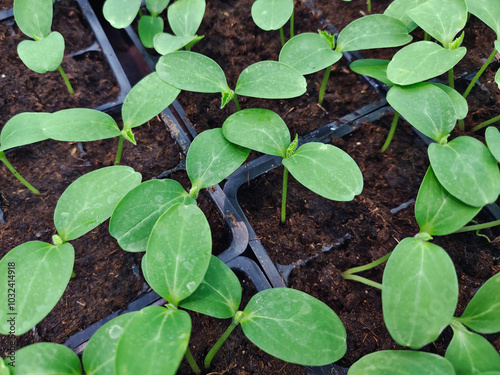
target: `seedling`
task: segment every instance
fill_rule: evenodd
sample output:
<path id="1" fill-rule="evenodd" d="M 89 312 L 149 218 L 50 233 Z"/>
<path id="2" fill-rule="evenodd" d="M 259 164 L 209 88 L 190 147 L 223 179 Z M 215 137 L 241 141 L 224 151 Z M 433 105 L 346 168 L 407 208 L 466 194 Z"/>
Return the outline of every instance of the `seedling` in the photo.
<path id="1" fill-rule="evenodd" d="M 319 93 L 319 104 L 323 103 L 324 95 L 332 67 L 342 56 L 342 52 L 379 48 L 383 48 L 400 46 L 410 42 L 412 38 L 408 33 L 404 24 L 398 20 L 388 16 L 378 14 L 368 16 L 355 20 L 348 25 L 339 33 L 336 43 L 334 36 L 325 31 L 321 31 L 316 34 L 312 33 L 306 33 L 300 34 L 289 40 L 282 49 L 279 56 L 279 61 L 287 64 L 293 67 L 303 75 L 315 73 L 326 68 L 325 75 Z"/>
<path id="2" fill-rule="evenodd" d="M 285 39 L 283 27 L 289 20 L 290 24 L 290 38 L 293 38 L 294 34 L 294 0 L 256 0 L 253 4 L 251 10 L 252 18 L 256 25 L 263 30 L 268 31 L 280 29 L 280 38 L 282 47 L 285 43 Z"/>
<path id="3" fill-rule="evenodd" d="M 156 66 L 156 71 L 161 79 L 175 87 L 182 90 L 206 93 L 222 93 L 221 109 L 231 100 L 234 100 L 237 110 L 241 110 L 236 95 L 270 99 L 285 99 L 299 96 L 306 92 L 306 80 L 297 70 L 283 63 L 275 61 L 262 61 L 249 66 L 240 74 L 234 91 L 229 87 L 223 70 L 215 61 L 201 54 L 185 51 L 178 51 L 162 56 Z"/>
<path id="4" fill-rule="evenodd" d="M 20 42 L 17 49 L 19 57 L 28 68 L 38 73 L 43 74 L 49 71 L 59 70 L 70 94 L 75 93 L 61 65 L 64 55 L 65 44 L 64 39 L 61 34 L 55 31 L 51 32 L 51 28 L 53 12 L 53 0 L 14 0 L 14 17 L 18 26 L 23 33 L 34 40 L 27 40 Z"/>
<path id="5" fill-rule="evenodd" d="M 366 0 L 367 10 L 368 13 L 371 13 L 371 8 L 372 10 L 371 4 L 371 0 Z M 342 0 L 346 2 L 350 2 L 353 0 Z"/>
<path id="6" fill-rule="evenodd" d="M 339 201 L 349 201 L 362 192 L 363 182 L 361 172 L 353 159 L 345 152 L 334 146 L 316 142 L 311 142 L 298 147 L 298 135 L 292 143 L 288 128 L 279 115 L 272 111 L 264 109 L 246 109 L 229 116 L 223 125 L 224 136 L 231 142 L 263 153 L 282 157 L 284 166 L 282 195 L 281 224 L 286 221 L 286 203 L 288 172 L 292 174 L 299 182 L 314 192 L 328 199 Z"/>

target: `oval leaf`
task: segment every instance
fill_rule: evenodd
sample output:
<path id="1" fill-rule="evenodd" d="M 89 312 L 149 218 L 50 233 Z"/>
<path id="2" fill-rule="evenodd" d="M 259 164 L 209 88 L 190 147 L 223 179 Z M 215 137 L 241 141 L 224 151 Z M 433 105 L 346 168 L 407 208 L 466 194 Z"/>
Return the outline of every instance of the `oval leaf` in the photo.
<path id="1" fill-rule="evenodd" d="M 389 79 L 396 84 L 401 85 L 408 85 L 436 77 L 448 71 L 462 59 L 466 52 L 465 47 L 460 47 L 454 50 L 449 50 L 444 48 L 433 42 L 425 41 L 419 41 L 404 47 L 395 54 L 388 66 L 387 73 Z"/>
<path id="2" fill-rule="evenodd" d="M 37 343 L 24 347 L 16 352 L 16 360 L 15 367 L 9 367 L 11 375 L 23 375 L 27 374 L 50 375 L 78 375 L 82 374 L 80 361 L 78 357 L 72 350 L 65 346 L 53 343 Z"/>
<path id="3" fill-rule="evenodd" d="M 157 16 L 158 15 L 165 10 L 170 2 L 170 0 L 148 0 L 146 1 L 145 1 L 147 9 L 153 16 Z"/>
<path id="4" fill-rule="evenodd" d="M 457 119 L 461 119 L 465 118 L 468 112 L 468 104 L 465 98 L 459 93 L 454 89 L 449 86 L 443 84 L 431 82 L 431 84 L 441 89 L 447 94 L 451 101 L 455 109 L 455 115 Z"/>
<path id="5" fill-rule="evenodd" d="M 83 353 L 82 360 L 86 374 L 89 375 L 115 375 L 115 369 L 116 351 L 120 340 L 125 330 L 130 322 L 137 312 L 126 313 L 113 319 L 102 326 L 93 334 L 86 347 Z"/>
<path id="6" fill-rule="evenodd" d="M 159 306 L 149 306 L 136 313 L 126 328 L 118 344 L 116 355 L 116 374 L 125 375 L 147 374 L 152 375 L 175 375 L 186 350 L 189 340 L 191 329 L 191 321 L 189 315 L 184 311 L 167 309 Z"/>
<path id="7" fill-rule="evenodd" d="M 482 207 L 487 204 L 495 202 L 500 192 L 500 175 L 497 162 L 483 143 L 471 137 L 463 136 L 454 139 L 446 144 L 442 145 L 438 144 L 431 144 L 428 149 L 429 159 L 434 172 L 441 185 L 451 194 L 466 204 L 476 207 Z"/>
<path id="8" fill-rule="evenodd" d="M 158 220 L 152 230 L 147 247 L 147 255 L 145 265 L 148 282 L 155 291 L 170 303 L 176 306 L 185 298 L 194 293 L 202 281 L 209 266 L 212 246 L 210 228 L 206 218 L 202 211 L 195 205 L 176 204 L 164 213 Z"/>
<path id="9" fill-rule="evenodd" d="M 346 332 L 339 317 L 324 303 L 301 291 L 285 288 L 276 288 L 262 291 L 253 296 L 244 310 L 244 316 L 240 323 L 244 333 L 253 343 L 266 352 L 285 361 L 304 365 L 319 366 L 329 364 L 343 357 L 346 351 Z"/>
<path id="10" fill-rule="evenodd" d="M 411 32 L 416 26 L 411 19 L 407 14 L 409 10 L 428 0 L 393 0 L 389 5 L 384 12 L 384 14 L 398 19 L 406 25 Z"/>
<path id="11" fill-rule="evenodd" d="M 457 120 L 455 108 L 449 96 L 445 91 L 430 83 L 420 83 L 408 86 L 392 86 L 387 95 L 387 100 L 392 107 L 398 112 L 412 125 L 425 135 L 438 142 L 447 137 L 454 128 Z"/>
<path id="12" fill-rule="evenodd" d="M 234 317 L 240 305 L 242 292 L 240 282 L 232 270 L 223 262 L 216 257 L 212 255 L 208 269 L 202 282 L 196 291 L 188 297 L 180 302 L 180 306 L 186 309 L 194 311 L 220 319 L 225 319 Z"/>
<path id="13" fill-rule="evenodd" d="M 54 31 L 44 38 L 36 41 L 29 40 L 25 40 L 19 43 L 17 50 L 20 58 L 28 68 L 40 74 L 56 70 L 60 65 L 63 59 L 64 55 L 65 44 L 63 36 L 59 33 Z"/>
<path id="14" fill-rule="evenodd" d="M 377 375 L 381 374 L 388 375 L 419 375 L 423 374 L 442 375 L 455 375 L 454 369 L 450 362 L 438 355 L 430 353 L 413 351 L 405 351 L 388 350 L 371 353 L 363 357 L 352 365 L 349 370 L 348 375 Z"/>
<path id="15" fill-rule="evenodd" d="M 193 36 L 177 36 L 166 33 L 160 33 L 155 36 L 153 42 L 155 50 L 160 54 L 163 55 L 174 52 L 185 46 L 194 40 L 196 38 Z"/>
<path id="16" fill-rule="evenodd" d="M 402 22 L 395 18 L 381 14 L 372 14 L 358 19 L 348 24 L 339 34 L 337 40 L 336 51 L 341 52 L 369 49 L 394 47 L 401 46 L 410 42 L 412 38 L 408 33 L 407 27 Z"/>
<path id="17" fill-rule="evenodd" d="M 224 137 L 231 142 L 238 145 L 267 154 L 285 157 L 286 151 L 291 142 L 290 132 L 287 126 L 280 116 L 271 110 L 263 109 L 246 109 L 237 112 L 228 117 L 224 123 L 222 128 Z"/>
<path id="18" fill-rule="evenodd" d="M 250 150 L 231 143 L 223 136 L 222 129 L 218 128 L 205 131 L 196 136 L 189 149 L 186 158 L 186 170 L 193 186 L 199 189 L 205 188 L 217 184 L 226 178 L 240 166 L 245 161 L 249 154 Z"/>
<path id="19" fill-rule="evenodd" d="M 324 69 L 336 63 L 343 55 L 339 52 L 333 51 L 330 45 L 326 39 L 317 33 L 302 33 L 290 39 L 282 48 L 279 55 L 279 61 L 293 67 L 303 75 L 311 74 Z"/>
<path id="20" fill-rule="evenodd" d="M 423 180 L 419 190 L 415 205 L 415 216 L 420 228 L 420 232 L 425 232 L 432 236 L 437 235 L 446 235 L 454 232 L 461 228 L 476 216 L 481 209 L 480 207 L 473 207 L 465 204 L 454 197 L 443 188 L 435 176 L 431 168 L 429 168 Z"/>
<path id="21" fill-rule="evenodd" d="M 117 205 L 111 217 L 109 227 L 110 234 L 117 239 L 121 248 L 127 251 L 134 252 L 146 251 L 147 243 L 148 239 L 153 227 L 160 216 L 176 203 L 192 204 L 196 204 L 196 200 L 188 195 L 186 191 L 177 181 L 171 180 L 152 180 L 143 183 L 130 191 Z"/>
<path id="22" fill-rule="evenodd" d="M 160 78 L 166 82 L 182 90 L 205 93 L 212 93 L 225 92 L 229 90 L 224 72 L 216 62 L 208 57 L 194 52 L 182 51 L 178 51 L 162 56 L 156 66 L 156 70 Z"/>
<path id="23" fill-rule="evenodd" d="M 26 112 L 20 113 L 10 119 L 3 127 L 0 136 L 0 151 L 41 141 L 48 139 L 48 138 L 43 132 L 41 128 L 41 123 L 52 114 L 47 113 Z"/>
<path id="24" fill-rule="evenodd" d="M 53 13 L 53 0 L 14 0 L 14 16 L 16 23 L 24 34 L 31 38 L 35 38 L 42 39 L 49 35 L 51 28 Z"/>
<path id="25" fill-rule="evenodd" d="M 461 317 L 456 319 L 475 331 L 486 334 L 500 332 L 500 273 L 498 273 L 485 282 L 470 301 Z"/>
<path id="26" fill-rule="evenodd" d="M 205 0 L 177 0 L 168 8 L 168 20 L 171 28 L 175 35 L 180 36 L 194 36 L 196 33 L 202 21 L 205 11 Z"/>
<path id="27" fill-rule="evenodd" d="M 500 131 L 496 128 L 492 126 L 491 126 L 486 129 L 485 134 L 486 142 L 488 147 L 490 151 L 498 162 L 500 162 Z M 2 135 L 5 128 L 5 126 L 3 131 L 2 129 Z M 3 145 L 3 140 L 2 143 Z"/>
<path id="28" fill-rule="evenodd" d="M 350 65 L 350 69 L 356 73 L 377 79 L 377 80 L 390 86 L 395 85 L 387 77 L 387 66 L 390 61 L 382 59 L 362 59 L 353 61 Z"/>
<path id="29" fill-rule="evenodd" d="M 294 9 L 294 4 L 293 0 L 256 0 L 252 6 L 251 10 L 252 18 L 256 25 L 263 30 L 267 31 L 280 29 L 290 18 Z"/>
<path id="30" fill-rule="evenodd" d="M 124 28 L 130 25 L 137 15 L 141 4 L 141 0 L 105 0 L 103 7 L 103 14 L 105 19 L 115 28 L 119 29 Z"/>
<path id="31" fill-rule="evenodd" d="M 283 63 L 275 61 L 261 61 L 246 68 L 239 76 L 236 86 L 235 93 L 239 95 L 267 99 L 286 99 L 296 97 L 305 93 L 307 84 L 305 79 L 302 74 L 295 69 Z"/>
<path id="32" fill-rule="evenodd" d="M 139 185 L 141 178 L 141 174 L 126 166 L 112 166 L 99 169 L 86 174 L 74 181 L 63 193 L 59 199 L 54 214 L 54 223 L 60 237 L 65 241 L 73 240 L 85 234 L 109 218 L 118 203 L 130 190 Z"/>
<path id="33" fill-rule="evenodd" d="M 435 340 L 446 326 L 451 323 L 458 299 L 458 282 L 454 266 L 449 256 L 440 246 L 414 238 L 405 238 L 395 248 L 388 261 L 383 276 L 382 299 L 384 320 L 390 334 L 398 344 L 417 349 Z"/>
<path id="34" fill-rule="evenodd" d="M 70 279 L 74 263 L 74 251 L 71 244 L 65 244 L 57 246 L 38 241 L 31 241 L 18 246 L 5 255 L 0 262 L 0 273 L 5 276 L 5 281 L 0 287 L 0 332 L 6 335 L 10 333 L 17 335 L 26 333 L 44 318 L 54 307 L 63 294 Z M 9 297 L 16 299 L 12 304 L 12 298 L 9 303 Z"/>
<path id="35" fill-rule="evenodd" d="M 128 129 L 142 125 L 156 116 L 171 104 L 176 98 L 180 92 L 180 90 L 160 79 L 157 73 L 153 72 L 142 79 L 136 84 L 133 87 L 127 95 L 122 106 L 122 115 L 124 124 L 124 128 Z"/>
<path id="36" fill-rule="evenodd" d="M 144 46 L 148 48 L 154 48 L 154 43 L 153 41 L 155 36 L 163 31 L 164 27 L 164 22 L 162 18 L 158 17 L 146 16 L 142 16 L 139 21 L 138 28 L 138 33 L 141 41 Z"/>
<path id="37" fill-rule="evenodd" d="M 349 201 L 355 198 L 353 196 L 360 194 L 363 188 L 363 180 L 361 172 L 355 161 L 344 151 L 334 146 L 316 142 L 310 142 L 299 147 L 292 157 L 283 159 L 283 164 L 298 181 L 312 191 L 328 199 L 339 201 Z"/>
<path id="38" fill-rule="evenodd" d="M 93 109 L 73 108 L 59 111 L 52 114 L 45 119 L 41 125 L 42 130 L 45 135 L 54 140 L 72 142 L 81 142 L 92 141 L 116 137 L 120 135 L 121 133 L 114 119 L 109 115 L 103 112 Z"/>

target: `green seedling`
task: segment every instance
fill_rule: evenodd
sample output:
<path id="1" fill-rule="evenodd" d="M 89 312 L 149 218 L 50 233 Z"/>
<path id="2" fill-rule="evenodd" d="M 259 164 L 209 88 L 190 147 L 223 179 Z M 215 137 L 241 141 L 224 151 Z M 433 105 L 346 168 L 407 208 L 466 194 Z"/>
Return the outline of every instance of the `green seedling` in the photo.
<path id="1" fill-rule="evenodd" d="M 285 99 L 300 96 L 306 92 L 306 80 L 297 70 L 283 63 L 275 61 L 262 61 L 249 66 L 239 76 L 234 91 L 229 88 L 224 71 L 215 61 L 201 54 L 185 51 L 178 51 L 162 56 L 156 66 L 157 73 L 161 79 L 175 87 L 182 90 L 205 93 L 222 93 L 221 109 L 231 100 L 234 100 L 237 110 L 241 109 L 236 95 L 240 95 L 266 99 Z"/>
<path id="2" fill-rule="evenodd" d="M 281 222 L 284 223 L 286 218 L 286 203 L 288 172 L 292 174 L 299 182 L 312 191 L 328 199 L 339 201 L 348 201 L 353 200 L 354 196 L 361 193 L 363 186 L 361 171 L 353 159 L 346 153 L 340 149 L 331 145 L 315 142 L 311 142 L 298 147 L 298 137 L 292 142 L 288 128 L 279 115 L 272 111 L 264 109 L 246 109 L 238 112 L 228 117 L 223 126 L 224 136 L 231 142 L 263 153 L 282 157 L 284 166 L 281 217 Z"/>
<path id="3" fill-rule="evenodd" d="M 193 140 L 186 157 L 186 170 L 192 185 L 189 193 L 176 181 L 168 179 L 162 180 L 153 180 L 142 183 L 123 198 L 117 206 L 111 218 L 109 228 L 111 235 L 118 240 L 120 247 L 126 251 L 135 252 L 146 251 L 148 240 L 151 232 L 159 217 L 173 205 L 179 203 L 195 205 L 199 191 L 217 184 L 227 177 L 245 161 L 250 151 L 230 143 L 223 137 L 221 129 L 211 129 L 200 134 Z"/>
<path id="4" fill-rule="evenodd" d="M 19 57 L 28 68 L 38 73 L 43 74 L 49 71 L 59 70 L 70 94 L 75 93 L 61 65 L 64 55 L 65 44 L 63 36 L 59 33 L 55 31 L 51 32 L 51 28 L 53 13 L 53 0 L 14 0 L 14 17 L 18 26 L 23 33 L 34 40 L 27 40 L 20 42 L 17 49 Z"/>
<path id="5" fill-rule="evenodd" d="M 408 33 L 404 24 L 398 20 L 388 16 L 377 14 L 357 19 L 345 27 L 339 34 L 336 43 L 334 36 L 322 31 L 316 33 L 305 33 L 297 35 L 286 43 L 280 52 L 279 61 L 291 66 L 304 75 L 315 73 L 326 68 L 325 75 L 319 93 L 319 104 L 323 103 L 324 95 L 332 67 L 342 56 L 342 52 L 379 48 L 396 47 L 409 43 L 412 38 Z"/>
<path id="6" fill-rule="evenodd" d="M 371 5 L 371 0 L 366 0 L 367 10 L 368 13 L 371 13 L 372 6 Z M 353 0 L 342 0 L 345 2 L 350 2 Z"/>
<path id="7" fill-rule="evenodd" d="M 282 47 L 285 43 L 285 39 L 283 27 L 290 20 L 290 38 L 293 38 L 294 34 L 294 0 L 256 0 L 253 4 L 251 10 L 252 18 L 256 25 L 263 30 L 267 31 L 276 30 L 280 30 L 280 38 Z"/>
<path id="8" fill-rule="evenodd" d="M 68 242 L 77 239 L 92 230 L 110 217 L 116 205 L 125 194 L 140 183 L 141 175 L 129 167 L 121 166 L 112 166 L 93 171 L 75 180 L 59 198 L 54 214 L 54 222 L 57 234 L 53 236 L 53 244 L 37 241 L 30 241 L 16 247 L 7 253 L 0 261 L 0 272 L 9 279 L 0 288 L 0 300 L 3 304 L 0 308 L 0 333 L 18 335 L 26 333 L 45 317 L 54 307 L 62 295 L 71 278 L 75 255 L 73 246 Z M 15 320 L 8 320 L 15 315 Z"/>

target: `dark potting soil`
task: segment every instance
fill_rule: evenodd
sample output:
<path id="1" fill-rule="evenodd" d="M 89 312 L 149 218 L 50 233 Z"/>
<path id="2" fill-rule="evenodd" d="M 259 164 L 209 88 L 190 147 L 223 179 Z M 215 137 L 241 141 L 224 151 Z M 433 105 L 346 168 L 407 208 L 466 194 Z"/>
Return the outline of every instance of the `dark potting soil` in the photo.
<path id="1" fill-rule="evenodd" d="M 93 32 L 84 18 L 81 10 L 75 1 L 64 0 L 55 2 L 54 13 L 53 30 L 59 31 L 64 37 L 66 45 L 65 56 L 61 65 L 75 90 L 74 94 L 70 95 L 59 72 L 57 71 L 39 74 L 28 69 L 22 62 L 17 54 L 17 45 L 23 40 L 29 39 L 19 29 L 12 20 L 0 23 L 0 128 L 12 117 L 18 113 L 30 111 L 35 112 L 52 112 L 63 109 L 75 107 L 95 108 L 117 98 L 121 90 L 103 53 L 99 51 L 90 51 L 69 56 L 90 46 L 95 40 Z"/>

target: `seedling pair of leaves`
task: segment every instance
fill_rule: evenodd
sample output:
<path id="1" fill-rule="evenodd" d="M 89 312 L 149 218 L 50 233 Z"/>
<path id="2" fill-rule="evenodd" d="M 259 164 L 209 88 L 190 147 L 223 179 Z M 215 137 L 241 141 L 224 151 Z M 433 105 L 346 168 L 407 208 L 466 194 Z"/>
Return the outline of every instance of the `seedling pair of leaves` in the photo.
<path id="1" fill-rule="evenodd" d="M 256 0 L 252 6 L 251 11 L 252 18 L 256 25 L 263 30 L 268 31 L 280 29 L 280 36 L 282 47 L 284 44 L 284 35 L 283 26 L 290 20 L 290 38 L 293 38 L 294 34 L 294 0 Z"/>
<path id="2" fill-rule="evenodd" d="M 74 93 L 73 89 L 68 79 L 61 66 L 64 55 L 65 44 L 63 36 L 58 32 L 55 31 L 51 32 L 51 27 L 53 15 L 53 0 L 14 0 L 14 17 L 17 25 L 23 33 L 34 40 L 25 40 L 19 43 L 17 50 L 20 58 L 27 67 L 33 71 L 41 74 L 58 69 L 65 83 L 70 94 Z"/>
<path id="3" fill-rule="evenodd" d="M 222 129 L 225 137 L 232 143 L 263 153 L 282 157 L 284 166 L 283 183 L 283 193 L 281 215 L 281 223 L 285 221 L 286 211 L 287 177 L 289 172 L 302 184 L 314 192 L 328 199 L 339 201 L 349 201 L 362 192 L 363 182 L 361 172 L 353 159 L 345 152 L 334 146 L 316 142 L 311 142 L 298 147 L 298 137 L 292 142 L 288 128 L 279 115 L 272 111 L 265 109 L 246 109 L 229 116 L 224 123 Z"/>
<path id="4" fill-rule="evenodd" d="M 83 236 L 109 218 L 117 204 L 124 195 L 140 183 L 141 175 L 129 167 L 121 166 L 112 166 L 93 171 L 82 176 L 69 185 L 59 199 L 54 214 L 54 223 L 58 234 L 53 236 L 53 244 L 39 241 L 30 241 L 15 247 L 0 260 L 0 271 L 2 275 L 9 275 L 9 265 L 15 265 L 15 275 L 9 276 L 9 280 L 0 287 L 0 315 L 1 319 L 0 330 L 1 334 L 9 334 L 11 328 L 7 320 L 15 314 L 15 335 L 24 334 L 44 318 L 54 307 L 62 295 L 71 277 L 75 256 L 73 246 L 68 242 Z M 8 289 L 16 289 L 16 300 L 13 305 L 8 303 Z"/>
<path id="5" fill-rule="evenodd" d="M 384 15 L 376 14 L 360 18 L 347 25 L 338 35 L 336 43 L 334 36 L 322 31 L 315 33 L 306 33 L 300 34 L 289 40 L 280 51 L 279 60 L 294 68 L 304 75 L 314 73 L 327 68 L 319 93 L 319 103 L 322 104 L 327 83 L 332 67 L 342 56 L 343 52 L 380 48 L 397 47 L 408 43 L 412 39 L 403 23 L 397 19 Z"/>

